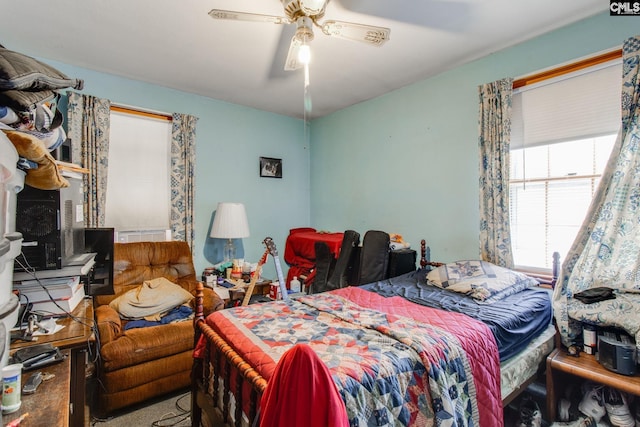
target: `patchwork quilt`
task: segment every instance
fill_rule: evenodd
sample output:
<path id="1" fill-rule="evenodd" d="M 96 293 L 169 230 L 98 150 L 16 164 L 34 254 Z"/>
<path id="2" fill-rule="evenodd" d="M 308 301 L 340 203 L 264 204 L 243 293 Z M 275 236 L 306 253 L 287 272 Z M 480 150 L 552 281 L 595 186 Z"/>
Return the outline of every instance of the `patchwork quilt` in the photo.
<path id="1" fill-rule="evenodd" d="M 485 325 L 463 315 L 415 305 L 401 298 L 383 298 L 376 294 L 356 288 L 346 288 L 333 292 L 301 297 L 288 303 L 278 302 L 254 305 L 216 312 L 207 318 L 207 323 L 215 330 L 266 379 L 270 378 L 280 357 L 296 343 L 307 343 L 328 367 L 345 403 L 351 426 L 431 426 L 460 426 L 503 425 L 499 383 L 499 364 L 495 341 Z M 419 315 L 412 314 L 411 310 L 419 310 Z"/>

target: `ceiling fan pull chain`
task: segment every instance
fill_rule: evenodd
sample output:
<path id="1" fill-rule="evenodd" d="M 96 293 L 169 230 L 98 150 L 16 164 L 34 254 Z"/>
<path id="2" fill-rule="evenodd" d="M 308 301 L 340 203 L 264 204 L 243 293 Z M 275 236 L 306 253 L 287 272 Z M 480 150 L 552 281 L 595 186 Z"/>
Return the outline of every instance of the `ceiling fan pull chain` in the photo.
<path id="1" fill-rule="evenodd" d="M 311 113 L 312 107 L 311 97 L 310 90 L 309 65 L 309 64 L 305 64 L 304 69 L 305 78 L 304 85 L 304 108 L 305 122 L 307 114 Z"/>

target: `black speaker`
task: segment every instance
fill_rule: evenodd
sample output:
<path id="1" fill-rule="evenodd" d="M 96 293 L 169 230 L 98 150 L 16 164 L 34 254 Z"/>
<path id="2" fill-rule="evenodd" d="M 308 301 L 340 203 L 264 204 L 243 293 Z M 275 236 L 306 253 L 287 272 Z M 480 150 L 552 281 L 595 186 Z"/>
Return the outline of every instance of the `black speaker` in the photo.
<path id="1" fill-rule="evenodd" d="M 598 335 L 598 347 L 597 360 L 607 369 L 623 375 L 635 375 L 637 359 L 636 354 L 636 346 L 626 334 L 604 333 L 607 335 Z"/>
<path id="2" fill-rule="evenodd" d="M 389 262 L 388 277 L 390 278 L 399 276 L 406 273 L 416 270 L 416 262 L 417 254 L 415 250 L 411 249 L 398 249 L 390 251 Z"/>
<path id="3" fill-rule="evenodd" d="M 82 180 L 68 179 L 70 186 L 59 190 L 42 190 L 25 185 L 22 191 L 17 194 L 16 205 L 16 230 L 23 235 L 22 251 L 23 255 L 30 267 L 36 270 L 59 269 L 67 265 L 67 261 L 77 254 L 84 252 L 84 222 Z M 18 263 L 14 263 L 17 270 L 21 268 Z"/>

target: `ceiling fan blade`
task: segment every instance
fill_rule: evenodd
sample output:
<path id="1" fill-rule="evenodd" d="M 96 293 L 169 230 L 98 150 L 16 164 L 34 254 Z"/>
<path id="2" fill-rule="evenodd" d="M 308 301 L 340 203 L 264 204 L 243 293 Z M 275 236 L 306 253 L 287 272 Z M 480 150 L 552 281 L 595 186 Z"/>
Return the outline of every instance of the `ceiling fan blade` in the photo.
<path id="1" fill-rule="evenodd" d="M 212 9 L 208 15 L 215 19 L 234 20 L 257 22 L 264 22 L 278 24 L 291 24 L 291 19 L 285 17 L 250 13 L 217 9 Z"/>
<path id="2" fill-rule="evenodd" d="M 390 35 L 390 29 L 388 28 L 345 22 L 329 20 L 321 24 L 322 31 L 326 34 L 334 37 L 367 43 L 376 46 L 380 46 L 388 40 Z"/>
<path id="3" fill-rule="evenodd" d="M 290 25 L 279 26 L 281 29 L 277 44 L 270 64 L 268 76 L 270 80 L 278 80 L 293 78 L 293 74 L 285 70 L 283 64 L 286 64 L 286 59 L 290 48 L 291 40 L 296 31 L 294 26 Z"/>
<path id="4" fill-rule="evenodd" d="M 301 68 L 303 64 L 298 61 L 298 54 L 300 47 L 303 43 L 301 41 L 295 34 L 290 43 L 288 55 L 286 60 L 284 69 L 287 71 L 292 71 Z"/>

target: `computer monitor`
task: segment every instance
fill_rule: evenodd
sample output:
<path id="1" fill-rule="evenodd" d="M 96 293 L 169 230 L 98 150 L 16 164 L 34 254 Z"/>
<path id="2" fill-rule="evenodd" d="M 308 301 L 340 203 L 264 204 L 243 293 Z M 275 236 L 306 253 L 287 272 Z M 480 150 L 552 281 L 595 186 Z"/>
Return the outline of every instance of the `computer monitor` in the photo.
<path id="1" fill-rule="evenodd" d="M 114 239 L 114 228 L 85 228 L 85 252 L 96 253 L 94 266 L 88 278 L 86 293 L 89 295 L 111 295 L 114 293 L 113 284 L 113 261 Z"/>

